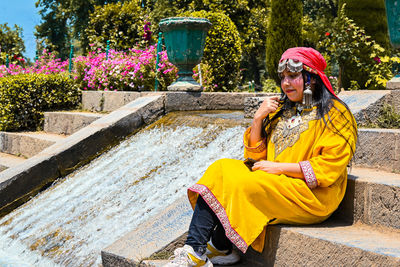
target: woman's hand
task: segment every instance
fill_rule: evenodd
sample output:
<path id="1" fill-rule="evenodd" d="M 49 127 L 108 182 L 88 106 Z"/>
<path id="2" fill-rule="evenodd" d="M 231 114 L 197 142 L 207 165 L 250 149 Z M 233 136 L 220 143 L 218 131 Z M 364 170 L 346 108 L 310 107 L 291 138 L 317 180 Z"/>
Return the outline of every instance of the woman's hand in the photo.
<path id="1" fill-rule="evenodd" d="M 280 167 L 280 163 L 276 162 L 275 162 L 263 160 L 255 163 L 252 168 L 253 171 L 257 170 L 261 170 L 271 174 L 281 174 L 285 172 Z"/>
<path id="2" fill-rule="evenodd" d="M 267 97 L 260 106 L 258 110 L 256 112 L 254 116 L 254 120 L 261 120 L 261 121 L 267 117 L 269 113 L 272 113 L 276 111 L 279 105 L 279 101 L 280 97 L 278 96 L 274 96 L 272 97 Z"/>

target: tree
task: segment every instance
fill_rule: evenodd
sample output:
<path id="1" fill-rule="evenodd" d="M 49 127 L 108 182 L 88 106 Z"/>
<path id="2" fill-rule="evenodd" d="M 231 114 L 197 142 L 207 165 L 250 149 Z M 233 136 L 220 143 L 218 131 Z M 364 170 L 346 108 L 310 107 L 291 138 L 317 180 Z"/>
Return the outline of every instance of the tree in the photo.
<path id="1" fill-rule="evenodd" d="M 273 79 L 278 83 L 280 82 L 277 71 L 278 63 L 282 54 L 286 49 L 302 45 L 302 26 L 303 6 L 301 0 L 289 0 L 285 1 L 277 0 L 271 0 L 271 9 L 270 18 L 267 36 L 268 36 L 266 46 L 266 64 L 269 75 Z"/>
<path id="2" fill-rule="evenodd" d="M 6 56 L 8 53 L 10 62 L 14 61 L 18 58 L 22 58 L 22 53 L 25 52 L 25 47 L 24 42 L 22 38 L 23 32 L 22 28 L 17 25 L 14 25 L 13 29 L 9 27 L 7 23 L 3 24 L 0 24 L 0 64 L 5 64 L 6 60 Z"/>
<path id="3" fill-rule="evenodd" d="M 388 32 L 386 19 L 386 15 L 384 3 L 384 0 L 366 0 L 362 1 L 348 0 L 339 0 L 339 6 L 342 7 L 344 3 L 346 5 L 344 9 L 345 14 L 349 19 L 353 20 L 356 25 L 364 30 L 367 35 L 369 36 L 382 47 L 386 50 L 386 54 L 389 54 L 390 45 L 387 32 Z M 345 89 L 352 87 L 352 81 L 355 81 L 364 89 L 370 73 L 364 71 L 360 71 L 360 68 L 353 62 L 349 61 L 341 65 L 342 75 L 342 85 Z M 366 62 L 370 60 L 366 51 L 362 51 L 360 46 L 360 59 L 362 62 Z"/>
<path id="4" fill-rule="evenodd" d="M 85 32 L 90 43 L 96 48 L 106 48 L 106 41 L 109 40 L 112 47 L 117 50 L 123 50 L 131 48 L 142 41 L 144 21 L 144 13 L 141 7 L 134 1 L 130 2 L 109 4 L 102 6 L 97 6 L 94 11 L 89 17 L 89 24 Z"/>
<path id="5" fill-rule="evenodd" d="M 40 8 L 39 13 L 42 18 L 42 23 L 37 26 L 35 35 L 45 47 L 52 51 L 57 51 L 62 58 L 68 57 L 69 51 L 69 46 L 72 42 L 76 44 L 76 40 L 77 40 L 84 52 L 88 47 L 89 43 L 84 31 L 87 27 L 89 22 L 89 14 L 94 11 L 96 5 L 102 6 L 109 3 L 124 2 L 124 0 L 67 0 L 38 0 L 35 4 L 37 8 Z M 75 38 L 75 42 L 71 40 Z"/>

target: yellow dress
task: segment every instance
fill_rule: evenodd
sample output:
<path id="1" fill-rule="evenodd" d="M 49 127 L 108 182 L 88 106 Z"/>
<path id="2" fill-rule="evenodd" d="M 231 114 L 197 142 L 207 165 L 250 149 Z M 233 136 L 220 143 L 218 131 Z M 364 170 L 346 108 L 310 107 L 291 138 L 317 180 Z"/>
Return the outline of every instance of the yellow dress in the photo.
<path id="1" fill-rule="evenodd" d="M 194 185 L 188 189 L 188 196 L 193 209 L 199 193 L 218 217 L 226 232 L 226 236 L 244 253 L 250 245 L 259 252 L 263 251 L 265 235 L 265 227 L 269 224 L 283 223 L 288 224 L 310 224 L 322 222 L 330 216 L 337 208 L 344 196 L 347 182 L 347 166 L 355 149 L 357 134 L 356 124 L 353 115 L 339 102 L 334 99 L 334 105 L 325 117 L 328 122 L 328 115 L 332 123 L 326 127 L 324 122 L 316 117 L 316 108 L 303 111 L 300 116 L 296 114 L 295 108 L 284 111 L 280 119 L 276 120 L 271 126 L 270 133 L 266 140 L 260 141 L 256 147 L 248 147 L 250 128 L 244 133 L 244 157 L 259 160 L 265 160 L 289 163 L 299 163 L 304 175 L 305 179 L 294 178 L 283 175 L 270 174 L 260 170 L 251 172 L 241 160 L 222 159 L 215 162 L 208 168 L 201 179 Z M 269 114 L 270 118 L 275 114 Z"/>

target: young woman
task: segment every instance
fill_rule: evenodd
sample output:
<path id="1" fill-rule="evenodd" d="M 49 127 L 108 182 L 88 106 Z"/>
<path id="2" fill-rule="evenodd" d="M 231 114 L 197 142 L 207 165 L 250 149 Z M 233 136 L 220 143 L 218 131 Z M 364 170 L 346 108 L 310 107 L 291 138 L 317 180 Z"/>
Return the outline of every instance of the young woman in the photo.
<path id="1" fill-rule="evenodd" d="M 272 224 L 310 224 L 322 222 L 330 216 L 337 208 L 344 196 L 347 182 L 347 167 L 354 153 L 357 136 L 357 126 L 353 116 L 348 107 L 336 96 L 328 79 L 324 73 L 326 62 L 320 53 L 312 48 L 297 47 L 289 49 L 283 54 L 279 63 L 278 72 L 281 78 L 282 97 L 267 97 L 255 114 L 251 125 L 244 134 L 244 150 L 245 162 L 231 159 L 221 159 L 212 164 L 198 182 L 188 189 L 188 196 L 194 210 L 185 247 L 176 249 L 174 257 L 166 266 L 213 266 L 213 263 L 225 265 L 236 263 L 240 258 L 236 251 L 232 249 L 232 244 L 244 253 L 250 245 L 257 251 L 262 252 L 264 245 L 266 226 Z"/>

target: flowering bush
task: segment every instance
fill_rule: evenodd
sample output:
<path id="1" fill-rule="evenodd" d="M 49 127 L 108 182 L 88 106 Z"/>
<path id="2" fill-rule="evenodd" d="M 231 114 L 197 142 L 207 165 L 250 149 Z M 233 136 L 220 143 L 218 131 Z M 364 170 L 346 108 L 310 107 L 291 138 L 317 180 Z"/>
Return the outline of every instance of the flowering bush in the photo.
<path id="1" fill-rule="evenodd" d="M 356 25 L 353 21 L 346 16 L 344 12 L 345 4 L 339 11 L 338 17 L 334 24 L 334 31 L 325 33 L 325 39 L 319 43 L 319 49 L 329 54 L 332 60 L 340 65 L 339 81 L 340 87 L 344 74 L 350 77 L 351 81 L 348 89 L 358 89 L 362 88 L 375 89 L 384 89 L 387 81 L 393 77 L 391 70 L 393 62 L 400 62 L 400 58 L 388 56 L 388 52 L 373 40 L 370 36 L 366 35 L 364 30 Z M 352 66 L 352 69 L 342 69 L 346 66 Z M 361 78 L 365 75 L 365 79 Z"/>
<path id="2" fill-rule="evenodd" d="M 166 50 L 160 53 L 158 68 L 156 73 L 156 46 L 150 46 L 146 49 L 129 49 L 128 52 L 110 50 L 108 58 L 106 60 L 106 53 L 99 49 L 90 53 L 86 56 L 79 56 L 73 59 L 73 78 L 76 86 L 81 89 L 86 90 L 98 90 L 133 91 L 152 90 L 154 87 L 156 74 L 159 81 L 159 90 L 164 90 L 176 79 L 177 71 L 176 67 L 169 62 L 167 57 Z M 52 54 L 44 51 L 43 55 L 37 60 L 33 66 L 24 68 L 20 65 L 10 64 L 8 69 L 5 65 L 0 65 L 0 77 L 11 75 L 26 74 L 32 73 L 41 74 L 54 74 L 68 71 L 69 60 L 63 61 L 57 58 Z"/>
<path id="3" fill-rule="evenodd" d="M 108 58 L 106 60 L 106 54 L 99 49 L 95 52 L 91 52 L 86 56 L 81 56 L 74 59 L 74 78 L 79 87 L 84 90 L 103 90 L 126 91 L 134 91 L 151 90 L 154 86 L 156 74 L 156 50 L 155 46 L 149 46 L 148 49 L 141 50 L 139 49 L 129 49 L 128 52 L 110 50 Z M 159 89 L 164 90 L 176 77 L 177 69 L 169 62 L 165 51 L 160 53 L 160 63 L 158 64 L 157 75 L 160 84 Z"/>
<path id="4" fill-rule="evenodd" d="M 45 74 L 52 74 L 64 72 L 68 70 L 69 61 L 61 61 L 61 59 L 57 58 L 51 53 L 44 50 L 42 54 L 33 66 L 28 67 L 24 68 L 21 64 L 10 63 L 8 68 L 4 65 L 0 65 L 0 77 L 11 75 L 26 74 L 30 73 Z"/>

